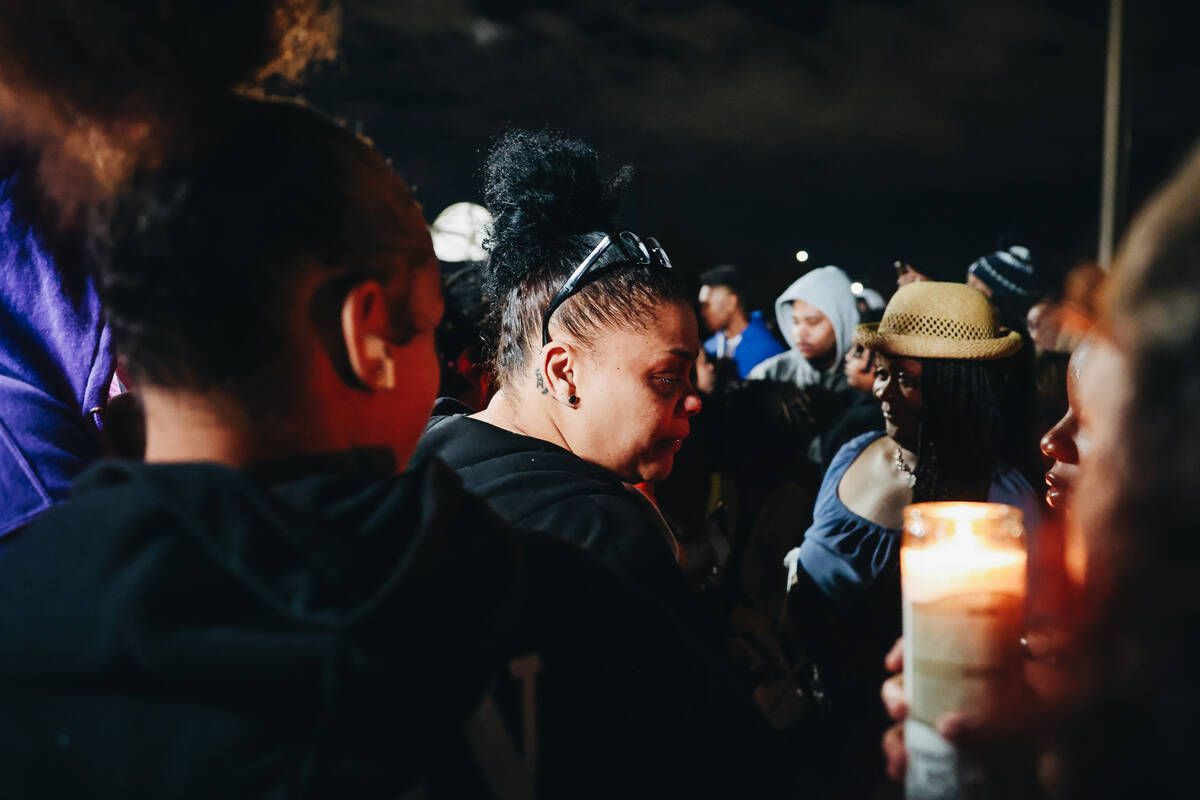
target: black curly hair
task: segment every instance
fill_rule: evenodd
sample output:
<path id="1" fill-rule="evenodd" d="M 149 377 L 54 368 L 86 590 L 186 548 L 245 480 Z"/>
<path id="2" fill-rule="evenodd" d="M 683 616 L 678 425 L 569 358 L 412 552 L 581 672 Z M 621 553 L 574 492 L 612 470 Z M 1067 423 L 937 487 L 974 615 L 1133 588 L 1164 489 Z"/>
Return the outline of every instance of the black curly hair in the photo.
<path id="1" fill-rule="evenodd" d="M 633 175 L 628 165 L 607 178 L 602 176 L 597 152 L 587 144 L 550 131 L 511 130 L 500 136 L 485 166 L 485 200 L 494 220 L 484 244 L 489 253 L 484 290 L 500 306 L 489 337 L 489 356 L 501 387 L 509 385 L 540 345 L 542 315 L 563 282 L 607 233 L 613 231 L 621 194 Z M 594 346 L 596 329 L 646 326 L 664 303 L 687 302 L 670 274 L 656 267 L 628 265 L 621 268 L 594 271 L 595 278 L 554 313 L 553 322 L 584 347 Z M 619 250 L 610 247 L 596 264 L 601 267 L 623 264 Z"/>
<path id="2" fill-rule="evenodd" d="M 307 313 L 343 378 L 353 383 L 337 323 L 342 298 L 355 282 L 373 277 L 386 285 L 411 280 L 414 267 L 434 263 L 429 236 L 407 188 L 369 144 L 318 113 L 291 102 L 234 99 L 223 120 L 215 120 L 210 140 L 133 182 L 120 199 L 112 220 L 98 229 L 94 240 L 100 292 L 117 346 L 137 380 L 158 387 L 220 392 L 249 404 L 278 404 L 295 386 L 293 347 L 297 287 L 316 269 L 327 273 Z M 403 308 L 391 308 L 395 341 L 403 341 L 411 318 L 405 296 Z"/>

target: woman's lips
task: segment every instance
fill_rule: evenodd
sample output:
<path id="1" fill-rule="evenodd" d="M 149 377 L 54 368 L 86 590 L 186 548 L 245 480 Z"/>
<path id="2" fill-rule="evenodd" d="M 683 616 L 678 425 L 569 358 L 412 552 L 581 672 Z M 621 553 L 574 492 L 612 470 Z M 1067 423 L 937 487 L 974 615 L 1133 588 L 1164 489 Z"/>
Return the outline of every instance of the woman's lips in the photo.
<path id="1" fill-rule="evenodd" d="M 1056 475 L 1052 470 L 1045 473 L 1045 482 L 1047 486 L 1046 497 L 1048 504 L 1056 510 L 1064 507 L 1069 496 L 1070 492 L 1070 482 L 1059 475 Z"/>

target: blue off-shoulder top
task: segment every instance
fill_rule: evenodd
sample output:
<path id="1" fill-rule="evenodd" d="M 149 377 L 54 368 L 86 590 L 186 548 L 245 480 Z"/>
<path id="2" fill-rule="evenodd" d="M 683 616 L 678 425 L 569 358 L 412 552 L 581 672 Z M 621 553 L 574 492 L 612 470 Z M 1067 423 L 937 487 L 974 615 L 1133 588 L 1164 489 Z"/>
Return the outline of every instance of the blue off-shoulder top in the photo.
<path id="1" fill-rule="evenodd" d="M 848 610 L 856 606 L 861 596 L 885 574 L 898 570 L 901 531 L 881 526 L 855 514 L 844 505 L 838 494 L 838 487 L 849 466 L 867 447 L 884 434 L 878 431 L 871 431 L 847 442 L 834 457 L 820 487 L 811 524 L 797 553 L 799 565 L 837 609 Z M 1040 500 L 1027 480 L 1014 468 L 1005 466 L 997 471 L 988 494 L 988 501 L 1013 505 L 1023 511 L 1026 531 L 1036 530 L 1040 515 Z"/>

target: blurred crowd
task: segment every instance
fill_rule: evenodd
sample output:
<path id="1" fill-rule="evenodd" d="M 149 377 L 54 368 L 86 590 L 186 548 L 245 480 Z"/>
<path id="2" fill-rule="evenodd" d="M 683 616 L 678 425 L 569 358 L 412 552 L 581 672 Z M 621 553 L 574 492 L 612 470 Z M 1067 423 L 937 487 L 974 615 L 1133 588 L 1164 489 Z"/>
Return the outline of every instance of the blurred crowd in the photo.
<path id="1" fill-rule="evenodd" d="M 951 713 L 937 730 L 962 746 L 1005 751 L 1022 797 L 1091 798 L 1174 791 L 1185 782 L 1200 702 L 1188 657 L 1200 635 L 1200 601 L 1192 577 L 1200 434 L 1190 414 L 1200 390 L 1200 158 L 1191 158 L 1134 219 L 1113 269 L 1042 264 L 1028 243 L 1006 236 L 969 263 L 895 262 L 895 286 L 871 286 L 835 264 L 806 269 L 759 309 L 754 264 L 673 264 L 670 244 L 617 223 L 632 168 L 610 166 L 590 144 L 553 131 L 502 130 L 481 163 L 483 205 L 455 204 L 432 221 L 375 145 L 303 103 L 266 93 L 337 51 L 339 7 L 315 0 L 260 0 L 227 6 L 14 0 L 0 19 L 0 304 L 0 797 L 327 797 L 898 796 L 905 763 L 899 548 L 904 508 L 927 501 L 1001 502 L 1021 510 L 1029 559 L 1023 667 L 1001 704 Z"/>

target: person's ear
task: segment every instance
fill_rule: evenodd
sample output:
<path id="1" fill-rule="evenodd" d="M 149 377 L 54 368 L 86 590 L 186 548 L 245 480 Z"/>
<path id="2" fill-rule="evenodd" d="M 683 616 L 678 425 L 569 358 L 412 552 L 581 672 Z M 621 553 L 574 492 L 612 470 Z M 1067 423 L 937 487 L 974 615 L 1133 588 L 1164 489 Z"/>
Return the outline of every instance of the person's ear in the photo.
<path id="1" fill-rule="evenodd" d="M 552 341 L 543 348 L 538 372 L 536 378 L 538 391 L 544 395 L 549 395 L 569 406 L 575 407 L 579 401 L 577 394 L 577 371 L 580 365 L 577 351 L 569 344 Z"/>
<path id="2" fill-rule="evenodd" d="M 390 323 L 385 295 L 379 283 L 373 280 L 369 280 L 353 287 L 347 294 L 342 304 L 341 315 L 342 334 L 352 372 L 365 387 L 375 390 L 393 390 L 396 385 L 396 363 L 393 351 L 395 347 L 389 342 Z"/>

